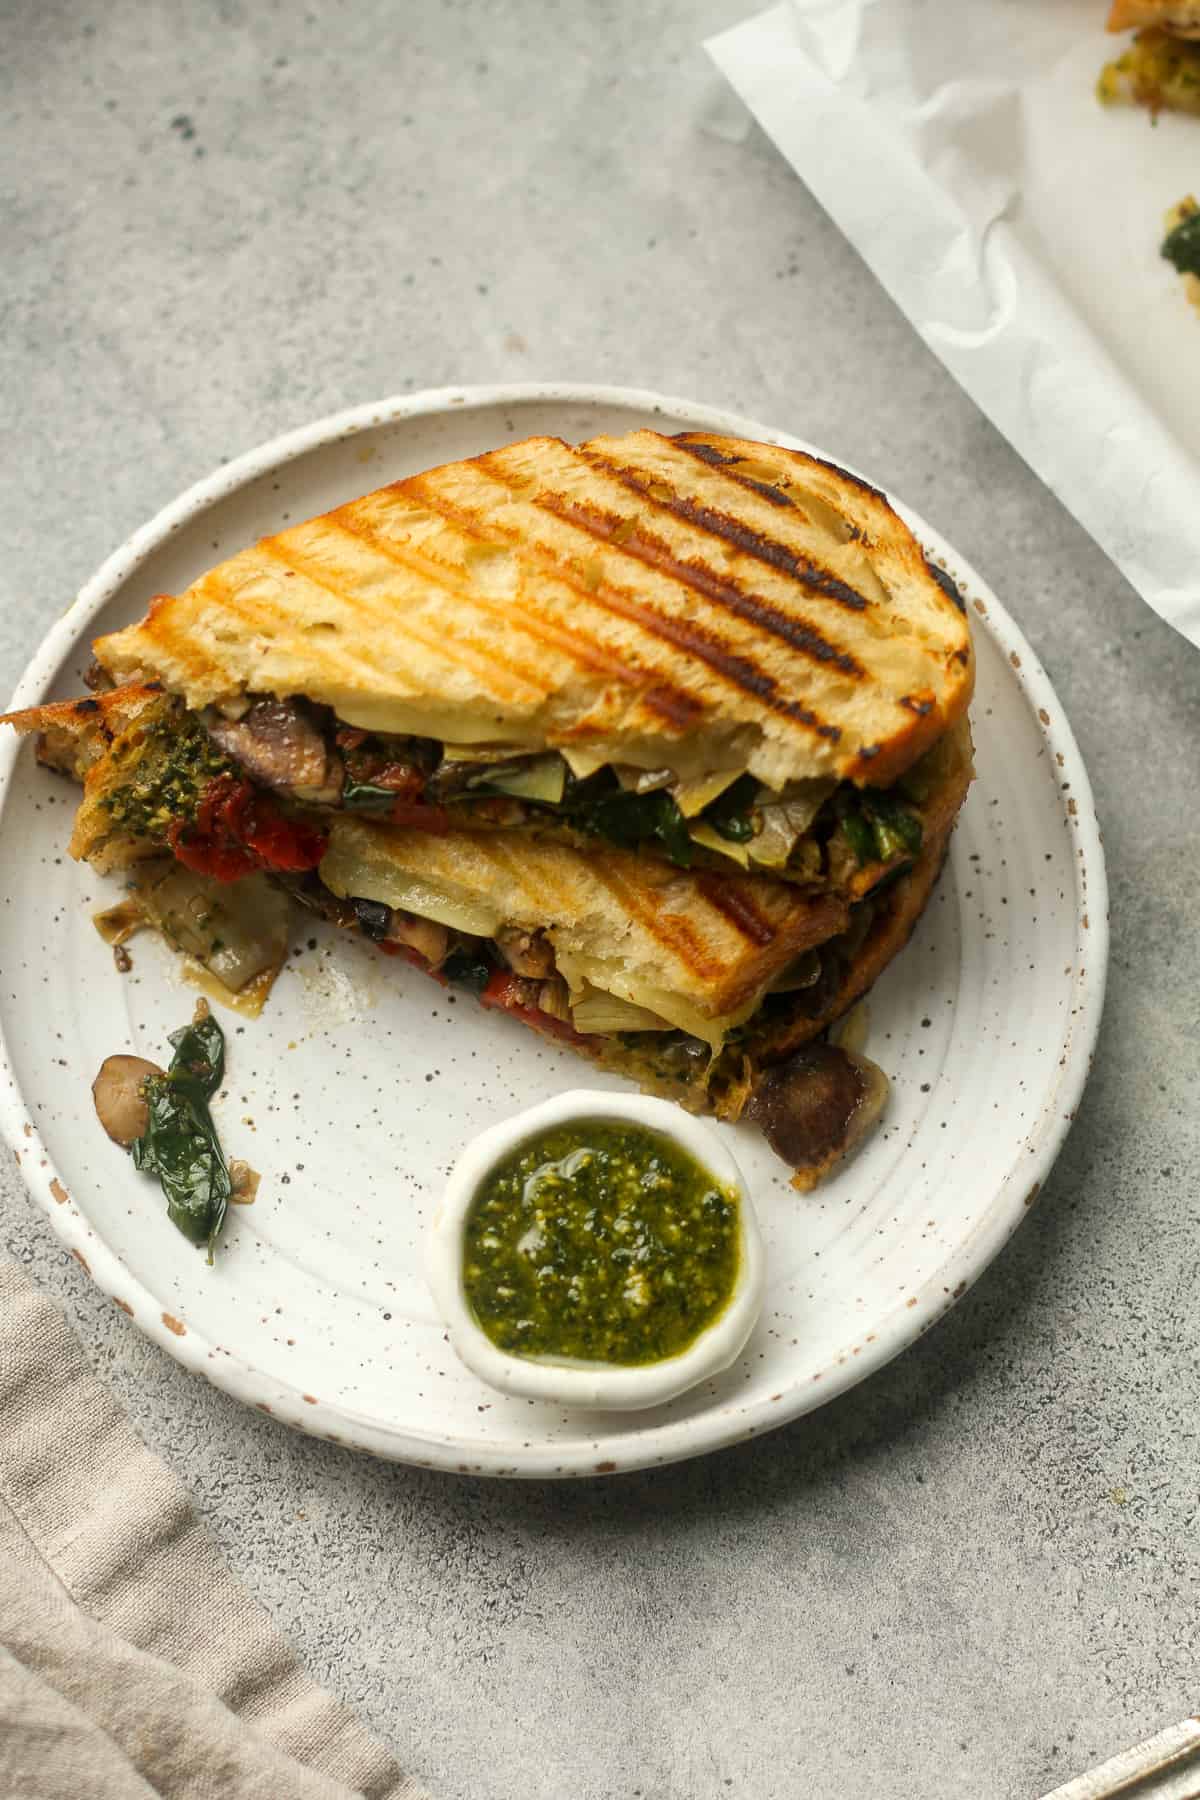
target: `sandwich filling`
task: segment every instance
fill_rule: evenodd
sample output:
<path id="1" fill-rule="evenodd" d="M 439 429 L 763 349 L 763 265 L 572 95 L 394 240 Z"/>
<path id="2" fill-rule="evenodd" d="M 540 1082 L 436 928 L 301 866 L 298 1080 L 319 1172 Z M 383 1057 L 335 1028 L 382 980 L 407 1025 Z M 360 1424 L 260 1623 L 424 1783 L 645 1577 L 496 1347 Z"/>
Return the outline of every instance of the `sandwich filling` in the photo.
<path id="1" fill-rule="evenodd" d="M 865 947 L 882 930 L 913 869 L 939 854 L 971 774 L 970 736 L 964 719 L 889 792 L 829 783 L 820 795 L 763 797 L 739 776 L 689 818 L 678 782 L 639 791 L 610 766 L 578 776 L 556 755 L 486 761 L 427 740 L 365 734 L 299 701 L 251 700 L 237 719 L 192 711 L 156 686 L 129 686 L 20 721 L 41 728 L 41 757 L 86 783 L 71 850 L 102 868 L 130 868 L 130 897 L 101 918 L 106 936 L 117 943 L 143 923 L 156 926 L 230 991 L 260 999 L 287 949 L 283 893 L 394 954 L 683 1103 L 738 1116 L 760 1060 L 819 1030 L 843 1006 Z M 795 808 L 781 865 L 751 856 L 779 806 Z M 697 819 L 720 849 L 694 837 Z"/>
<path id="2" fill-rule="evenodd" d="M 343 814 L 441 835 L 460 829 L 524 830 L 583 847 L 592 843 L 646 851 L 681 868 L 753 870 L 810 888 L 868 892 L 887 870 L 912 860 L 922 846 L 925 810 L 968 755 L 964 725 L 947 734 L 889 789 L 862 788 L 833 778 L 796 781 L 774 791 L 747 774 L 730 770 L 685 783 L 669 767 L 650 772 L 546 751 L 524 754 L 347 728 L 329 710 L 295 699 L 251 698 L 233 708 L 234 718 L 210 708 L 197 716 L 165 693 L 141 716 L 133 745 L 117 748 L 124 777 L 105 792 L 104 805 L 112 832 L 137 838 L 168 831 L 175 855 L 197 871 L 228 879 L 282 857 L 281 866 L 316 866 L 318 842 L 297 828 L 285 853 L 283 818 L 321 830 Z M 263 836 L 268 816 L 277 837 L 273 849 Z M 246 811 L 253 793 L 272 797 L 257 802 L 253 817 Z"/>

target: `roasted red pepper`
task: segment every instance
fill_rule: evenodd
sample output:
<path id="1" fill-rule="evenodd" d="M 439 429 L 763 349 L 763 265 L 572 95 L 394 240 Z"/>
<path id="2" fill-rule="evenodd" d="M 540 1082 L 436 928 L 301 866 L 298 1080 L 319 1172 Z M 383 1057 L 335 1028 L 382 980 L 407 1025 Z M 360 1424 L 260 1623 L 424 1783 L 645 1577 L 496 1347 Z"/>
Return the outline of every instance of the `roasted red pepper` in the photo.
<path id="1" fill-rule="evenodd" d="M 188 868 L 221 881 L 232 881 L 261 868 L 295 873 L 315 868 L 324 853 L 327 835 L 317 828 L 285 815 L 271 798 L 255 789 L 250 783 L 226 772 L 210 782 L 204 792 L 193 824 L 175 820 L 167 833 L 175 857 Z"/>
<path id="2" fill-rule="evenodd" d="M 570 1023 L 527 1003 L 525 997 L 530 987 L 538 985 L 505 970 L 498 970 L 493 973 L 480 997 L 481 1005 L 502 1009 L 519 1018 L 535 1029 L 570 1042 L 584 1041 Z"/>

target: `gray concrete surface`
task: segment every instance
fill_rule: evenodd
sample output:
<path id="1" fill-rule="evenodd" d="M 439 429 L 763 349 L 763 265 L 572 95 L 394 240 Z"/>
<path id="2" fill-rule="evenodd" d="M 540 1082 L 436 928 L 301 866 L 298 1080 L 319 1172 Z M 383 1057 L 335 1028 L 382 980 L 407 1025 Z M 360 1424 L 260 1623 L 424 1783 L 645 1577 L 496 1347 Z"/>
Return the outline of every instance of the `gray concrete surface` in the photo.
<path id="1" fill-rule="evenodd" d="M 60 1301 L 146 1438 L 177 1469 L 238 1570 L 308 1661 L 444 1800 L 772 1800 L 781 1797 L 1020 1800 L 1196 1707 L 1197 1487 L 1197 906 L 1200 659 L 1150 612 L 950 381 L 761 135 L 743 134 L 698 41 L 741 15 L 747 0 L 308 1 L 2 0 L 0 75 L 1 434 L 0 688 L 9 688 L 46 628 L 97 562 L 137 524 L 221 459 L 331 409 L 398 390 L 500 377 L 623 380 L 723 404 L 798 430 L 879 476 L 936 521 L 995 584 L 1043 656 L 1082 741 L 1103 815 L 1113 891 L 1113 961 L 1103 1046 L 1076 1127 L 1038 1208 L 998 1264 L 941 1326 L 866 1387 L 771 1439 L 655 1475 L 573 1486 L 488 1485 L 387 1468 L 293 1436 L 180 1371 L 95 1294 L 1 1163 L 3 1243 Z"/>

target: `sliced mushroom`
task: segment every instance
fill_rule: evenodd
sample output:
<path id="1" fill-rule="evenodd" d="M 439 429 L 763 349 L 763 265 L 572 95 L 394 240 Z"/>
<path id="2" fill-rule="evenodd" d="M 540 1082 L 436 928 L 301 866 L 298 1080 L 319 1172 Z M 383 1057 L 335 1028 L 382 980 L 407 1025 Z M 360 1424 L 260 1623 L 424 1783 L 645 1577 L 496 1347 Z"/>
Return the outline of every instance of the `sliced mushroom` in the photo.
<path id="1" fill-rule="evenodd" d="M 794 1168 L 793 1185 L 803 1190 L 813 1187 L 862 1137 L 881 1112 L 888 1096 L 888 1078 L 870 1059 L 822 1042 L 802 1046 L 788 1061 L 767 1070 L 756 1085 L 746 1109 L 747 1116 L 757 1124 L 776 1153 Z"/>
<path id="2" fill-rule="evenodd" d="M 553 948 L 542 934 L 505 927 L 496 933 L 495 942 L 510 969 L 517 975 L 534 979 L 545 979 L 555 974 L 555 960 Z"/>
<path id="3" fill-rule="evenodd" d="M 145 1133 L 148 1123 L 148 1107 L 142 1091 L 144 1082 L 151 1076 L 161 1076 L 164 1072 L 154 1063 L 135 1056 L 118 1054 L 105 1059 L 93 1084 L 92 1090 L 97 1115 L 105 1131 L 113 1141 L 126 1148 Z"/>
<path id="4" fill-rule="evenodd" d="M 445 925 L 398 909 L 392 909 L 386 933 L 386 941 L 400 944 L 417 952 L 430 967 L 438 969 L 449 951 L 450 933 Z"/>
<path id="5" fill-rule="evenodd" d="M 242 719 L 230 720 L 212 711 L 204 719 L 210 736 L 226 753 L 234 758 L 253 778 L 272 788 L 300 791 L 310 802 L 334 804 L 340 796 L 343 780 L 342 759 L 330 751 L 321 730 L 295 700 L 262 699 L 253 704 Z"/>

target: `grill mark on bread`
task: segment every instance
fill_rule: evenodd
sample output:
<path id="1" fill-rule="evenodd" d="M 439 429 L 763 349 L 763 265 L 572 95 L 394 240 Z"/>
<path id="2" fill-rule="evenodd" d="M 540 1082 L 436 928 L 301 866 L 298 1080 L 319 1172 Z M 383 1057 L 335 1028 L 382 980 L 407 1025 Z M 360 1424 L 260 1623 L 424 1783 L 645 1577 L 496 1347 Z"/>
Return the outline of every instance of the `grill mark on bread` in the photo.
<path id="1" fill-rule="evenodd" d="M 676 493 L 660 472 L 643 474 L 591 449 L 584 450 L 587 459 L 656 508 L 667 511 L 796 581 L 808 591 L 855 613 L 865 612 L 870 604 L 867 598 L 816 560 L 760 532 L 726 512 Z M 795 648 L 856 678 L 864 674 L 860 664 L 846 651 L 831 643 L 817 630 L 739 588 L 728 579 L 706 570 L 715 582 L 747 608 L 740 616 L 790 643 Z M 654 489 L 667 488 L 672 497 L 660 499 Z M 728 470 L 720 470 L 722 480 L 731 479 Z M 682 565 L 703 570 L 703 563 Z M 739 610 L 730 600 L 718 601 Z"/>
<path id="2" fill-rule="evenodd" d="M 710 668 L 772 710 L 812 730 L 834 744 L 840 740 L 841 729 L 822 720 L 813 710 L 781 694 L 778 681 L 749 657 L 706 628 L 689 621 L 673 620 L 621 596 L 610 586 L 605 589 L 605 600 L 655 634 L 706 663 Z M 534 504 L 595 537 L 703 592 L 693 570 L 690 576 L 665 547 L 637 532 L 629 533 L 628 520 L 552 491 L 539 494 Z"/>
<path id="3" fill-rule="evenodd" d="M 544 698 L 549 690 L 544 682 L 528 666 L 503 655 L 499 650 L 472 645 L 456 633 L 453 642 L 453 659 L 486 678 L 498 669 L 503 670 L 515 685 Z M 300 551 L 281 549 L 277 539 L 264 539 L 261 547 L 272 559 L 297 572 L 338 599 L 344 598 L 339 588 L 324 577 Z M 330 516 L 339 528 L 364 541 L 394 565 L 405 561 L 359 521 L 351 523 L 335 514 Z M 425 628 L 406 616 L 403 627 L 409 636 L 437 656 L 445 656 L 447 640 L 443 633 Z M 425 579 L 444 587 L 451 585 L 424 566 L 421 571 Z"/>
<path id="4" fill-rule="evenodd" d="M 663 948 L 673 955 L 698 982 L 714 984 L 728 968 L 728 958 L 706 948 L 702 939 L 684 914 L 655 903 L 648 903 L 645 895 L 629 883 L 613 868 L 597 865 L 593 870 L 594 877 L 613 895 L 628 914 L 637 920 Z M 741 936 L 747 935 L 739 925 Z"/>
<path id="5" fill-rule="evenodd" d="M 966 615 L 966 605 L 958 586 L 950 575 L 925 556 L 925 568 L 961 614 Z"/>
<path id="6" fill-rule="evenodd" d="M 697 883 L 707 903 L 722 914 L 740 933 L 759 948 L 766 948 L 778 934 L 776 926 L 754 906 L 752 895 L 737 890 L 727 878 L 723 883 L 709 874 L 701 873 L 697 878 Z"/>
<path id="7" fill-rule="evenodd" d="M 790 647 L 859 681 L 866 674 L 861 665 L 850 653 L 831 644 L 816 628 L 796 619 L 708 568 L 703 562 L 678 558 L 666 544 L 641 528 L 635 528 L 623 545 L 632 554 L 671 575 L 746 622 L 787 643 Z M 693 523 L 699 522 L 684 510 L 691 502 L 657 503 Z"/>
<path id="8" fill-rule="evenodd" d="M 635 691 L 641 704 L 678 730 L 687 730 L 706 714 L 707 708 L 696 696 L 672 682 L 663 669 L 640 670 L 574 625 L 553 628 L 556 640 L 565 654 L 585 661 L 584 652 L 593 659 L 595 667 Z M 579 579 L 569 566 L 540 546 L 528 543 L 519 532 L 490 519 L 486 526 L 493 540 L 498 537 L 507 545 L 519 545 L 524 555 L 535 557 L 572 591 L 611 615 L 633 619 L 649 628 L 655 636 L 666 636 L 654 629 L 654 616 L 638 604 L 615 603 L 608 593 L 595 590 Z M 396 485 L 406 498 L 417 498 L 422 506 L 481 543 L 488 541 L 478 535 L 483 523 L 477 513 L 426 486 L 424 478 L 418 476 Z M 522 621 L 530 615 L 520 606 L 491 606 L 491 610 L 505 617 L 518 616 Z M 674 639 L 667 638 L 674 648 L 681 647 Z M 476 460 L 486 466 L 486 456 Z"/>
<path id="9" fill-rule="evenodd" d="M 960 715 L 970 695 L 971 660 L 962 613 L 929 569 L 913 534 L 868 484 L 806 454 L 704 432 L 682 433 L 680 442 L 647 431 L 593 440 L 583 453 L 552 437 L 531 438 L 480 459 L 448 464 L 427 477 L 475 515 L 485 541 L 494 516 L 514 533 L 495 560 L 433 513 L 408 533 L 403 496 L 385 488 L 363 500 L 365 520 L 412 559 L 394 580 L 383 556 L 333 522 L 311 520 L 280 533 L 284 546 L 318 558 L 333 591 L 325 614 L 321 587 L 287 579 L 269 557 L 249 546 L 139 624 L 98 640 L 95 654 L 114 678 L 154 672 L 197 707 L 256 684 L 304 691 L 333 704 L 346 695 L 463 705 L 511 733 L 537 703 L 536 693 L 513 694 L 501 663 L 475 677 L 454 637 L 457 623 L 477 652 L 497 645 L 542 677 L 547 691 L 535 721 L 548 742 L 592 744 L 614 752 L 623 737 L 679 741 L 697 767 L 710 729 L 770 785 L 824 771 L 859 779 L 867 769 L 858 746 L 878 747 L 869 778 L 886 786 Z M 754 560 L 730 540 L 653 503 L 656 491 L 752 526 L 755 535 L 823 565 L 869 602 L 863 611 L 838 607 L 771 563 Z M 731 574 L 735 585 L 809 627 L 867 672 L 859 679 L 772 636 L 762 622 L 738 618 L 697 584 Z M 600 506 L 695 565 L 686 575 L 594 540 L 578 523 L 537 512 L 539 494 Z M 611 650 L 621 666 L 606 679 L 585 668 L 577 626 Z M 561 652 L 527 634 L 519 615 L 522 609 L 575 637 Z M 650 498 L 630 490 L 585 453 L 587 448 L 652 482 Z M 423 630 L 438 632 L 436 652 L 406 641 L 405 610 L 411 607 Z M 703 647 L 664 630 L 663 619 L 707 633 Z M 252 624 L 228 595 L 244 583 L 257 614 Z M 296 625 L 329 618 L 338 628 L 302 636 Z M 936 696 L 928 713 L 899 701 Z M 473 603 L 481 595 L 502 603 L 498 614 Z M 463 586 L 443 594 L 446 567 Z M 840 725 L 833 742 L 817 725 Z M 787 495 L 786 505 L 750 483 Z M 852 533 L 861 550 L 843 554 Z"/>
<path id="10" fill-rule="evenodd" d="M 794 508 L 801 512 L 805 511 L 787 492 L 780 488 L 742 473 L 736 466 L 739 460 L 737 455 L 720 451 L 710 444 L 689 441 L 681 434 L 671 440 L 679 449 L 712 468 L 717 468 L 729 479 L 780 508 Z"/>
<path id="11" fill-rule="evenodd" d="M 434 566 L 434 577 L 445 590 L 505 625 L 515 621 L 519 629 L 537 643 L 552 646 L 583 668 L 616 680 L 636 690 L 645 678 L 575 624 L 568 628 L 535 613 L 513 601 L 500 602 L 478 592 L 459 571 L 432 558 L 411 559 L 404 548 L 355 515 L 350 529 L 388 560 L 429 578 L 431 561 Z M 456 516 L 461 512 L 435 495 L 423 490 L 420 476 L 394 487 L 407 498 L 411 489 L 419 493 L 422 506 L 455 524 L 466 526 L 476 545 L 488 549 L 496 547 L 471 529 L 477 522 Z M 508 664 L 519 671 L 524 665 Z"/>

